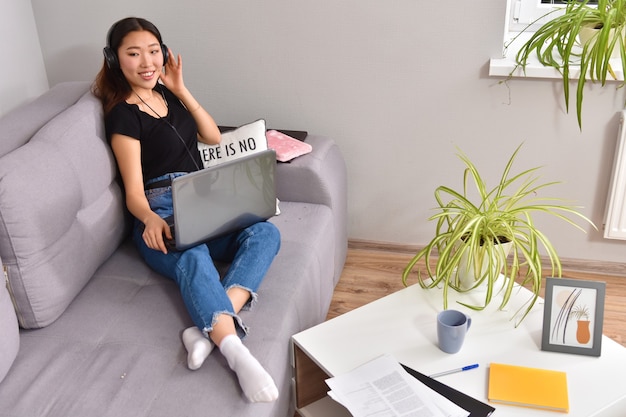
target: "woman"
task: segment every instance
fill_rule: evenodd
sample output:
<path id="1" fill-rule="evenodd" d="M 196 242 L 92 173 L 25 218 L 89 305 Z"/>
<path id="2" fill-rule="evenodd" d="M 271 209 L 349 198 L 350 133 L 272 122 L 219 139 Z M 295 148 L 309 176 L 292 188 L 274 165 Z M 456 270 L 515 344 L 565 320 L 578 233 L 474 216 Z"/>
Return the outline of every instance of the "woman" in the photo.
<path id="1" fill-rule="evenodd" d="M 107 35 L 107 45 L 104 49 L 105 61 L 95 81 L 94 92 L 103 103 L 107 138 L 115 156 L 124 185 L 127 207 L 135 218 L 133 237 L 139 251 L 149 266 L 178 283 L 186 307 L 195 325 L 183 332 L 183 342 L 188 352 L 188 367 L 193 370 L 199 368 L 216 345 L 225 357 L 231 369 L 236 373 L 243 392 L 251 402 L 273 402 L 278 396 L 278 391 L 271 377 L 240 341 L 248 331 L 237 314 L 256 300 L 256 291 L 280 246 L 280 233 L 271 223 L 261 222 L 242 230 L 183 251 L 168 250 L 165 240 L 173 237 L 165 219 L 173 214 L 170 182 L 177 176 L 200 169 L 202 164 L 196 141 L 212 144 L 220 143 L 220 132 L 213 119 L 194 98 L 183 82 L 181 57 L 174 58 L 171 51 L 163 44 L 159 31 L 152 23 L 140 18 L 125 18 L 114 24 Z M 227 273 L 221 281 L 212 259 L 232 263 Z"/>

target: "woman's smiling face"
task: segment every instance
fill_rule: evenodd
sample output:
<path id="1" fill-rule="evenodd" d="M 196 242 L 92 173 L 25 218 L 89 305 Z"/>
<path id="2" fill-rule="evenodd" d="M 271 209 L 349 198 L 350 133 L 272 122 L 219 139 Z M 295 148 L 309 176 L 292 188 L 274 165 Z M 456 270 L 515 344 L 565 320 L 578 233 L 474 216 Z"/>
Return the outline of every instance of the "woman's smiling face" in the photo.
<path id="1" fill-rule="evenodd" d="M 156 37 L 149 31 L 144 30 L 130 32 L 124 37 L 117 51 L 121 71 L 133 90 L 154 88 L 159 77 L 164 64 L 163 59 L 163 53 L 161 49 L 161 45 Z"/>

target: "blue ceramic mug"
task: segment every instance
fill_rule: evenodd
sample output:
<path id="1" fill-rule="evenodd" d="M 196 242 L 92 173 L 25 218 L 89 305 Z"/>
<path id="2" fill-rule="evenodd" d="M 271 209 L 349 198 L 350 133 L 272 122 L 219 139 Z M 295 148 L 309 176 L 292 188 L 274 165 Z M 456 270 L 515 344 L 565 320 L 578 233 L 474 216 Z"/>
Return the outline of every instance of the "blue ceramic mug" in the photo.
<path id="1" fill-rule="evenodd" d="M 439 348 L 446 353 L 455 353 L 459 352 L 464 342 L 465 336 L 471 325 L 471 318 L 460 311 L 448 309 L 440 312 L 437 317 L 437 331 Z"/>

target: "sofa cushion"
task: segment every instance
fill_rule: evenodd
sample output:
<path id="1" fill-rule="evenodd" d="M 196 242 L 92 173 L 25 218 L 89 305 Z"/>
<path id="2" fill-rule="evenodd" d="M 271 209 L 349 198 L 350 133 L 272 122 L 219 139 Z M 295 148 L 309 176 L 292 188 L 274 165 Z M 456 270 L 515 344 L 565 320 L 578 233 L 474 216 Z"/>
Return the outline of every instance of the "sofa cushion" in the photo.
<path id="1" fill-rule="evenodd" d="M 19 347 L 19 331 L 18 324 L 14 308 L 7 289 L 5 285 L 0 285 L 0 374 L 0 381 L 2 381 L 16 357 Z"/>
<path id="2" fill-rule="evenodd" d="M 27 144 L 0 158 L 0 252 L 14 298 L 20 325 L 25 328 L 39 328 L 54 322 L 83 287 L 102 262 L 107 259 L 123 239 L 125 222 L 122 192 L 117 182 L 115 161 L 104 139 L 101 103 L 88 92 L 74 105 L 54 118 L 35 134 Z"/>
<path id="3" fill-rule="evenodd" d="M 198 146 L 203 162 L 205 168 L 216 165 L 245 156 L 260 152 L 268 148 L 265 134 L 266 130 L 266 124 L 264 119 L 260 119 L 231 130 L 225 131 L 221 134 L 221 142 L 217 145 L 209 145 L 199 142 Z"/>
<path id="4" fill-rule="evenodd" d="M 0 157 L 23 145 L 43 126 L 52 118 L 63 111 L 68 107 L 74 104 L 85 92 L 89 87 L 89 82 L 67 82 L 58 84 L 31 102 L 19 107 L 3 116 L 0 120 Z"/>
<path id="5" fill-rule="evenodd" d="M 288 162 L 295 158 L 311 152 L 313 147 L 308 143 L 303 142 L 276 130 L 268 130 L 266 133 L 268 147 L 275 150 L 277 160 L 281 162 Z"/>
<path id="6" fill-rule="evenodd" d="M 243 311 L 240 316 L 251 329 L 244 343 L 274 378 L 282 394 L 276 402 L 252 404 L 245 400 L 235 376 L 230 370 L 223 356 L 214 351 L 198 371 L 190 371 L 186 365 L 186 355 L 179 333 L 192 324 L 175 283 L 151 270 L 142 260 L 129 239 L 95 272 L 94 276 L 59 319 L 46 328 L 22 332 L 22 344 L 13 368 L 7 378 L 12 384 L 0 386 L 0 416 L 5 408 L 13 416 L 94 416 L 111 417 L 126 416 L 141 417 L 202 416 L 294 416 L 291 395 L 290 336 L 318 323 L 325 318 L 332 285 L 333 224 L 332 213 L 328 207 L 314 204 L 286 202 L 281 216 L 270 219 L 280 230 L 282 239 L 281 248 L 259 289 L 259 302 L 250 310 Z"/>

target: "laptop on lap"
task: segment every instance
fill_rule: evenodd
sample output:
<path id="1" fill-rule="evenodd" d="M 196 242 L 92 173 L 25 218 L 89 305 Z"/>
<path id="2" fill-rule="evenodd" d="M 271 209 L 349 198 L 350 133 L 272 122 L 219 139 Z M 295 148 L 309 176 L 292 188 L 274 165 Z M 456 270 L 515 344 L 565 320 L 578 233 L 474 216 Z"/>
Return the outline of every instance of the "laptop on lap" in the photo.
<path id="1" fill-rule="evenodd" d="M 228 233 L 245 228 L 257 222 L 266 220 L 276 214 L 276 196 L 274 178 L 276 162 L 276 156 L 273 150 L 270 149 L 175 178 L 172 183 L 173 208 L 174 212 L 172 229 L 175 242 L 169 242 L 169 245 L 175 244 L 175 250 L 183 250 Z"/>

